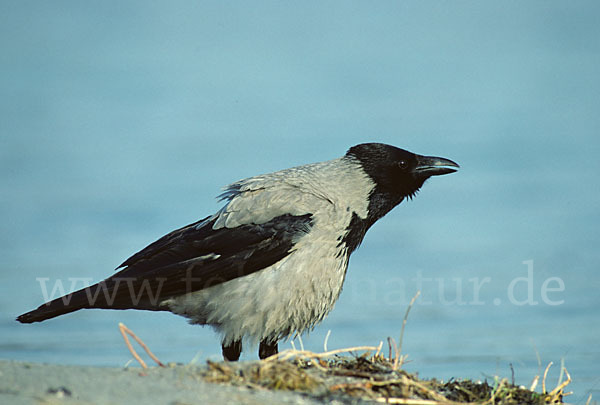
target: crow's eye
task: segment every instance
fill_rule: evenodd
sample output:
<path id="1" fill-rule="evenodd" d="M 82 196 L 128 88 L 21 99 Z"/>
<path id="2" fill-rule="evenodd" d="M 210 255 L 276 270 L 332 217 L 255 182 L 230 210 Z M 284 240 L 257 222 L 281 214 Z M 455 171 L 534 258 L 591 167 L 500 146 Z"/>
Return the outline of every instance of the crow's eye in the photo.
<path id="1" fill-rule="evenodd" d="M 406 161 L 402 160 L 398 162 L 398 164 L 399 168 L 403 170 L 407 169 L 408 165 L 408 163 Z"/>

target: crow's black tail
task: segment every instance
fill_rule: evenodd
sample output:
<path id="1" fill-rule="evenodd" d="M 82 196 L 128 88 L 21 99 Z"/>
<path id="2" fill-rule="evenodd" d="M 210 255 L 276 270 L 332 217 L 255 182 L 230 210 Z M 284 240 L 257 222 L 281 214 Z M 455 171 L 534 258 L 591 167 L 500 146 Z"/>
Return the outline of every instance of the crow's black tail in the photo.
<path id="1" fill-rule="evenodd" d="M 116 279 L 110 278 L 101 282 L 58 298 L 43 304 L 36 309 L 21 315 L 17 317 L 17 321 L 24 323 L 30 323 L 39 322 L 82 309 L 90 308 L 113 309 L 125 309 L 166 310 L 158 305 L 160 299 L 160 295 L 149 296 L 144 288 L 140 288 L 136 280 L 130 279 L 123 279 L 127 281 L 133 281 L 129 284 Z M 152 291 L 152 287 L 147 289 Z"/>
<path id="2" fill-rule="evenodd" d="M 39 322 L 72 312 L 73 312 L 86 307 L 79 305 L 73 305 L 73 303 L 65 304 L 62 297 L 41 305 L 36 309 L 18 316 L 16 320 L 22 323 L 30 323 Z"/>

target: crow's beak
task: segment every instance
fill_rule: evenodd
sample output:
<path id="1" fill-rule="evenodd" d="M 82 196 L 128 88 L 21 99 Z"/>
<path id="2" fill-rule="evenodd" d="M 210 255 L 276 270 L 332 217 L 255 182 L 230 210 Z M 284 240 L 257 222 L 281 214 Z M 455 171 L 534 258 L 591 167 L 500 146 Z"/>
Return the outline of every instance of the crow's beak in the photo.
<path id="1" fill-rule="evenodd" d="M 423 177 L 427 177 L 447 174 L 451 173 L 456 172 L 459 167 L 458 164 L 448 159 L 438 157 L 426 156 L 417 156 L 417 165 L 413 172 L 417 175 Z"/>

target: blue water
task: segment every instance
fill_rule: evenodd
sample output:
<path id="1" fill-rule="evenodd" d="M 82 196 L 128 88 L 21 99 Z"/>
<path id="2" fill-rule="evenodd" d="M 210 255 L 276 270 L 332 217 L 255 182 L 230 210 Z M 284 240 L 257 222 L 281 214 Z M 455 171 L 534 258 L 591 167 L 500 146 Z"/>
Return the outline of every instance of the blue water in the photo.
<path id="1" fill-rule="evenodd" d="M 326 332 L 331 329 L 328 348 L 378 344 L 389 336 L 398 337 L 407 303 L 419 288 L 422 294 L 410 313 L 402 350 L 410 356 L 406 368 L 423 376 L 487 378 L 496 374 L 510 378 L 512 365 L 517 383 L 529 385 L 535 375 L 552 360 L 547 385 L 554 386 L 562 359 L 573 379 L 571 403 L 584 403 L 590 392 L 600 397 L 599 225 L 600 119 L 600 6 L 595 1 L 465 2 L 349 2 L 309 3 L 179 2 L 176 6 L 163 2 L 69 1 L 51 2 L 20 1 L 0 3 L 0 224 L 0 358 L 71 364 L 123 365 L 130 359 L 116 327 L 122 321 L 142 337 L 163 361 L 191 362 L 220 356 L 216 334 L 168 314 L 125 311 L 84 311 L 36 325 L 19 325 L 13 318 L 43 302 L 42 277 L 49 291 L 60 281 L 68 291 L 72 280 L 101 280 L 131 254 L 170 230 L 215 212 L 221 186 L 247 176 L 339 156 L 351 145 L 367 141 L 387 142 L 419 153 L 445 156 L 462 164 L 459 173 L 430 180 L 415 199 L 404 203 L 373 227 L 352 259 L 343 294 L 331 315 L 303 341 L 310 350 L 322 350 Z"/>

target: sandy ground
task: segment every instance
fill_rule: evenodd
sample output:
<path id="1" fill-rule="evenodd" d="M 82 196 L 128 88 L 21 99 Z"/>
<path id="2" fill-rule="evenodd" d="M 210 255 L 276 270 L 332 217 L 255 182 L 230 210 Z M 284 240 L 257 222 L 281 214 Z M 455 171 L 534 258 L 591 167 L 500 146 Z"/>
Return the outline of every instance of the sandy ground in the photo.
<path id="1" fill-rule="evenodd" d="M 292 404 L 318 404 L 315 400 L 296 393 L 251 389 L 218 384 L 207 383 L 199 377 L 197 367 L 180 365 L 167 368 L 151 367 L 143 373 L 141 368 L 112 368 L 29 363 L 6 360 L 0 360 L 0 404 L 166 404 L 173 405 L 196 404 L 262 404 L 269 403 Z"/>

